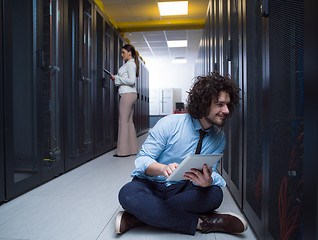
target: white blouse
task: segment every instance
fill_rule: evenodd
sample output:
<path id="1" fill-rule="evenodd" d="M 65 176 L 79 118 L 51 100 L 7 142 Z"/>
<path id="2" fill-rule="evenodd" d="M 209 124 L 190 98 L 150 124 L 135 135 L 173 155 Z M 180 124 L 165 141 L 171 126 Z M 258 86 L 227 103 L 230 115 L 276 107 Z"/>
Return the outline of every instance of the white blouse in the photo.
<path id="1" fill-rule="evenodd" d="M 127 61 L 124 65 L 119 68 L 117 76 L 115 76 L 115 85 L 119 87 L 118 92 L 120 95 L 126 93 L 130 93 L 134 92 L 135 93 L 137 92 L 135 87 L 136 81 L 136 70 L 137 68 L 134 59 L 130 59 L 132 60 Z"/>

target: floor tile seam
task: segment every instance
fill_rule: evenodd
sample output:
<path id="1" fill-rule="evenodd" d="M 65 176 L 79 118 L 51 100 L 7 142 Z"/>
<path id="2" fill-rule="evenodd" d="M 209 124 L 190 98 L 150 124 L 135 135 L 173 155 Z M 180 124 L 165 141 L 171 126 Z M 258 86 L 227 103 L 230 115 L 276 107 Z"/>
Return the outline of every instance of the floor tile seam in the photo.
<path id="1" fill-rule="evenodd" d="M 0 236 L 0 240 L 29 240 L 31 239 L 27 239 L 13 238 L 1 238 Z"/>
<path id="2" fill-rule="evenodd" d="M 80 197 L 72 195 L 61 195 L 51 194 L 47 193 L 49 194 L 28 194 L 27 196 L 31 198 L 36 197 L 42 197 L 46 199 L 59 199 L 63 201 L 65 201 L 76 198 L 77 199 L 78 199 L 81 201 L 93 201 L 97 199 L 98 199 L 101 201 L 102 201 L 106 198 L 105 197 L 109 196 L 109 193 L 103 193 L 92 196 L 85 194 L 87 195 L 79 195 Z M 15 204 L 20 204 L 18 203 L 17 203 Z"/>
<path id="3" fill-rule="evenodd" d="M 118 207 L 113 214 L 109 219 L 105 226 L 100 233 L 96 239 L 96 240 L 100 240 L 99 239 L 104 231 L 107 227 L 111 221 L 114 217 L 121 207 L 122 206 L 118 206 Z"/>

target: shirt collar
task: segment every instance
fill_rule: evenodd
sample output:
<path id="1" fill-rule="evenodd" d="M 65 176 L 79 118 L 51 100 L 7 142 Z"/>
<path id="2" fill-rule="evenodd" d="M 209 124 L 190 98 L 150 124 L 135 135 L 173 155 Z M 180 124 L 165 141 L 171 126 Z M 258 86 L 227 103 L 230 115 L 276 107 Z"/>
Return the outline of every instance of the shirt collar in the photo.
<path id="1" fill-rule="evenodd" d="M 212 127 L 210 129 L 206 130 L 203 129 L 200 123 L 199 119 L 192 118 L 192 120 L 194 127 L 195 130 L 198 131 L 201 129 L 206 132 L 208 133 L 212 133 L 213 129 L 214 129 L 214 125 L 212 125 Z"/>

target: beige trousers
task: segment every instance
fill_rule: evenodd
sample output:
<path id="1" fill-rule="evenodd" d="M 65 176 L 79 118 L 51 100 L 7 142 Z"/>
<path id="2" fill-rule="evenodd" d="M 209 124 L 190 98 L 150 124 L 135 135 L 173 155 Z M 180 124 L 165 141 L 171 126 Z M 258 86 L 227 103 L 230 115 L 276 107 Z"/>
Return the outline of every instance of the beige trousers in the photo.
<path id="1" fill-rule="evenodd" d="M 126 93 L 121 95 L 119 103 L 119 125 L 118 132 L 117 151 L 117 155 L 129 155 L 138 153 L 138 148 L 136 132 L 135 127 L 133 122 L 134 104 L 137 98 L 137 93 Z"/>

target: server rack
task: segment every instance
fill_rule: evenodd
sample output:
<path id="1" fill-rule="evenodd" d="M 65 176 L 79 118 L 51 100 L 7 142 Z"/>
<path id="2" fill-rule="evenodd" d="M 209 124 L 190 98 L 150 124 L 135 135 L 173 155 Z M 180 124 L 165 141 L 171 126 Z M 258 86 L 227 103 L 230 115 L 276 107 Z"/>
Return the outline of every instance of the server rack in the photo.
<path id="1" fill-rule="evenodd" d="M 288 1 L 252 1 L 248 0 L 236 1 L 231 0 L 220 2 L 216 0 L 211 0 L 209 5 L 211 14 L 206 15 L 214 29 L 205 28 L 205 31 L 211 31 L 212 45 L 211 53 L 213 67 L 224 74 L 229 73 L 242 89 L 243 107 L 234 115 L 230 118 L 224 128 L 227 135 L 228 148 L 225 150 L 222 173 L 234 198 L 242 209 L 260 239 L 303 239 L 303 194 L 304 126 L 304 2 L 292 0 Z M 204 58 L 207 45 L 201 44 L 198 63 L 204 66 L 197 66 L 196 69 L 205 69 L 207 64 L 210 60 Z M 204 37 L 210 35 L 205 32 Z"/>
<path id="2" fill-rule="evenodd" d="M 318 221 L 317 217 L 318 201 L 317 195 L 318 185 L 318 173 L 317 175 L 318 163 L 317 159 L 318 151 L 317 147 L 318 145 L 318 129 L 317 124 L 318 120 L 317 103 L 317 97 L 318 87 L 316 77 L 318 74 L 318 51 L 317 47 L 318 37 L 315 31 L 311 30 L 315 28 L 318 18 L 316 11 L 318 5 L 316 1 L 306 1 L 305 2 L 305 16 L 304 21 L 305 37 L 304 42 L 305 80 L 305 129 L 304 140 L 306 144 L 304 158 L 304 172 L 303 176 L 304 180 L 304 235 L 303 239 L 318 239 Z"/>
<path id="3" fill-rule="evenodd" d="M 269 68 L 268 85 L 270 96 L 269 108 L 270 114 L 266 116 L 269 131 L 267 132 L 269 141 L 268 150 L 268 181 L 269 186 L 267 194 L 269 199 L 275 199 L 275 201 L 269 201 L 268 210 L 268 222 L 267 229 L 268 235 L 274 239 L 298 239 L 302 238 L 303 213 L 303 168 L 304 136 L 304 1 L 289 0 L 291 1 L 279 2 L 274 1 L 270 2 L 269 9 L 268 33 L 269 39 L 268 50 Z"/>
<path id="4" fill-rule="evenodd" d="M 113 137 L 114 141 L 114 147 L 116 147 L 117 146 L 118 132 L 119 110 L 119 101 L 120 97 L 118 93 L 118 87 L 113 84 L 112 85 L 111 91 L 113 99 L 113 104 L 112 102 L 113 109 L 111 112 L 113 113 L 114 127 Z M 121 56 L 121 49 L 123 45 L 123 43 L 122 39 L 120 39 L 118 35 L 114 34 L 113 36 L 114 46 L 114 71 L 117 75 L 118 70 L 123 64 L 123 60 Z"/>
<path id="5" fill-rule="evenodd" d="M 42 181 L 47 181 L 60 174 L 64 171 L 64 152 L 63 131 L 63 97 L 63 43 L 63 16 L 63 2 L 60 0 L 55 0 L 47 1 L 39 1 L 39 8 L 38 15 L 41 20 L 38 24 L 39 39 L 38 40 L 38 56 L 40 57 L 39 68 L 39 78 L 41 79 L 38 84 L 41 91 L 40 113 L 39 131 L 41 136 L 39 141 L 41 148 L 41 157 Z"/>
<path id="6" fill-rule="evenodd" d="M 105 133 L 107 141 L 110 145 L 111 148 L 111 142 L 114 140 L 110 137 L 112 136 L 111 131 L 111 118 L 110 116 L 112 115 L 111 108 L 110 92 L 111 88 L 110 87 L 111 83 L 110 76 L 104 73 L 105 84 L 104 85 L 104 105 L 105 113 L 104 115 Z M 105 52 L 104 59 L 105 63 L 104 67 L 108 69 L 112 69 L 110 61 L 112 48 L 110 47 L 111 39 L 110 25 L 107 21 L 104 26 L 105 32 L 105 38 L 104 42 L 105 48 Z"/>
<path id="7" fill-rule="evenodd" d="M 110 76 L 104 73 L 103 69 L 110 69 L 109 62 L 109 43 L 110 39 L 109 32 L 109 27 L 102 15 L 99 11 L 96 11 L 95 17 L 94 34 L 95 49 L 94 50 L 95 54 L 94 63 L 94 71 L 96 74 L 96 82 L 94 85 L 94 91 L 96 96 L 94 100 L 95 122 L 95 156 L 100 155 L 110 149 L 111 149 L 110 128 L 110 123 L 109 119 L 110 113 L 109 94 Z"/>
<path id="8" fill-rule="evenodd" d="M 3 36 L 4 46 L 3 55 L 6 60 L 4 63 L 4 90 L 4 122 L 6 131 L 4 139 L 5 143 L 4 148 L 6 183 L 6 199 L 9 199 L 18 194 L 39 184 L 41 175 L 40 159 L 41 153 L 39 145 L 39 106 L 40 92 L 38 86 L 39 79 L 38 56 L 37 52 L 38 42 L 37 23 L 38 19 L 34 17 L 39 9 L 38 2 L 29 0 L 25 1 L 21 0 L 16 0 L 12 1 L 4 1 Z"/>
<path id="9" fill-rule="evenodd" d="M 35 0 L 1 0 L 1 7 L 0 30 L 3 37 L 0 41 L 0 51 L 1 55 L 0 64 L 1 71 L 0 90 L 1 95 L 0 102 L 0 202 L 11 199 L 110 150 L 116 146 L 118 127 L 118 95 L 117 88 L 103 72 L 105 67 L 115 74 L 123 63 L 119 52 L 125 41 L 123 38 L 92 0 L 47 0 L 43 1 Z M 148 78 L 140 80 L 140 93 L 144 92 L 147 87 Z M 137 134 L 147 130 L 149 125 L 136 122 L 139 127 Z M 142 107 L 143 101 L 139 101 L 136 105 L 140 112 L 139 117 L 143 112 Z M 148 72 L 145 67 L 143 71 Z"/>
<path id="10" fill-rule="evenodd" d="M 242 32 L 241 23 L 242 19 L 241 12 L 241 1 L 237 1 L 231 0 L 227 1 L 220 1 L 216 0 L 211 2 L 212 10 L 213 38 L 214 36 L 212 49 L 214 53 L 213 58 L 213 70 L 225 74 L 229 74 L 239 87 L 244 91 L 243 84 L 242 59 Z M 242 207 L 242 196 L 243 190 L 242 185 L 243 167 L 243 161 L 242 157 L 243 153 L 243 123 L 242 108 L 235 110 L 224 128 L 227 140 L 227 146 L 224 152 L 223 163 L 223 169 L 222 173 L 232 194 L 235 198 L 239 206 Z M 222 53 L 226 51 L 225 46 L 221 44 L 225 41 L 228 43 L 226 47 L 230 49 L 228 52 L 231 56 L 226 63 Z M 222 18 L 223 14 L 227 15 L 227 24 L 223 24 Z M 228 13 L 223 11 L 229 9 Z M 224 36 L 229 37 L 224 40 Z M 222 32 L 226 32 L 225 36 Z M 225 68 L 228 72 L 224 72 Z M 223 10 L 222 14 L 219 13 Z"/>
<path id="11" fill-rule="evenodd" d="M 117 138 L 118 126 L 116 126 L 118 122 L 118 115 L 117 117 L 118 111 L 117 113 L 118 106 L 116 105 L 118 101 L 117 98 L 118 98 L 118 94 L 117 87 L 111 82 L 109 87 L 110 95 L 110 122 L 111 126 L 112 126 L 110 130 L 111 132 L 112 148 L 116 147 L 117 143 Z M 110 44 L 110 54 L 109 59 L 110 71 L 116 74 L 118 70 L 117 66 L 115 62 L 116 56 L 118 56 L 118 47 L 115 41 L 115 31 L 112 27 L 110 30 L 109 28 Z"/>
<path id="12" fill-rule="evenodd" d="M 94 154 L 94 145 L 93 116 L 93 77 L 92 54 L 92 37 L 93 23 L 92 19 L 93 13 L 92 3 L 87 0 L 82 1 L 69 1 L 67 21 L 68 21 L 68 33 L 65 33 L 68 39 L 64 42 L 69 46 L 65 47 L 68 51 L 64 51 L 65 55 L 64 59 L 68 59 L 68 62 L 72 64 L 69 66 L 64 79 L 69 79 L 69 81 L 64 81 L 65 87 L 65 94 L 67 98 L 67 113 L 66 118 L 67 134 L 65 162 L 65 169 L 69 170 L 93 158 Z"/>
<path id="13" fill-rule="evenodd" d="M 142 68 L 142 64 L 143 63 L 139 62 L 139 77 L 137 77 L 136 81 L 136 85 L 137 97 L 136 104 L 134 108 L 134 122 L 136 122 L 135 127 L 137 132 L 140 132 L 141 126 L 141 110 L 142 112 L 141 106 L 143 95 L 141 91 L 141 84 Z"/>
<path id="14" fill-rule="evenodd" d="M 1 38 L 0 41 L 0 90 L 0 94 L 2 97 L 0 99 L 0 111 L 1 115 L 0 120 L 0 204 L 5 198 L 5 193 L 4 191 L 5 187 L 4 166 L 4 134 L 3 115 L 4 117 L 3 110 L 3 93 L 4 95 L 3 88 L 3 83 L 4 85 L 3 76 L 3 38 Z M 0 32 L 3 37 L 2 25 L 3 9 L 2 10 L 3 1 L 0 1 Z"/>
<path id="15" fill-rule="evenodd" d="M 142 122 L 140 134 L 142 134 L 149 130 L 149 125 L 149 83 L 149 73 L 147 69 L 143 63 L 142 66 L 142 79 L 141 77 L 142 83 L 142 89 L 141 89 L 143 96 L 141 118 L 141 124 Z"/>
<path id="16" fill-rule="evenodd" d="M 262 13 L 260 11 L 261 3 L 249 0 L 247 0 L 244 7 L 245 13 L 243 16 L 243 26 L 244 38 L 243 42 L 244 54 L 244 84 L 246 91 L 244 99 L 244 120 L 245 118 L 244 127 L 245 128 L 244 135 L 244 182 L 243 207 L 244 212 L 248 218 L 253 224 L 253 228 L 262 238 L 265 234 L 266 212 L 266 202 L 269 200 L 265 198 L 266 155 L 267 153 L 266 145 L 267 141 L 265 134 L 267 130 L 265 126 L 266 122 L 264 118 L 266 114 L 266 102 L 268 97 L 265 78 L 263 74 L 267 72 L 267 62 L 266 57 L 267 41 L 263 34 L 263 28 L 266 24 L 267 18 L 262 17 Z"/>

